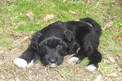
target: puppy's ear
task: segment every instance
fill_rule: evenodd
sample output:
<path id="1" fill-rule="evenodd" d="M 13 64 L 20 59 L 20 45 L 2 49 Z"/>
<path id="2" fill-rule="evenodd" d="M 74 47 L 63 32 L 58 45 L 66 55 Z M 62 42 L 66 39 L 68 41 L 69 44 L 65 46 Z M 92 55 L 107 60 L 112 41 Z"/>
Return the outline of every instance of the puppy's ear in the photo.
<path id="1" fill-rule="evenodd" d="M 31 44 L 34 49 L 38 50 L 38 45 L 41 40 L 42 36 L 42 35 L 41 31 L 38 31 L 37 33 L 33 35 L 31 40 Z"/>
<path id="2" fill-rule="evenodd" d="M 64 33 L 64 39 L 69 42 L 71 42 L 73 39 L 73 35 L 71 31 L 69 30 L 65 30 Z"/>

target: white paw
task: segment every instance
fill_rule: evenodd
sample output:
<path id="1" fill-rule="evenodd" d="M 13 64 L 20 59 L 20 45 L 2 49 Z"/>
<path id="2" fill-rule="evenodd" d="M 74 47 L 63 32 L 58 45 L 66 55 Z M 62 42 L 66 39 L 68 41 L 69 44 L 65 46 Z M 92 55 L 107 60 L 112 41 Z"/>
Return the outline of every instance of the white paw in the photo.
<path id="1" fill-rule="evenodd" d="M 78 21 L 82 21 L 79 19 L 75 20 Z"/>
<path id="2" fill-rule="evenodd" d="M 96 66 L 95 67 L 92 63 L 91 65 L 89 65 L 85 68 L 88 70 L 92 72 L 96 70 L 97 69 Z"/>
<path id="3" fill-rule="evenodd" d="M 71 59 L 66 62 L 70 64 L 73 63 L 74 63 L 80 59 L 77 57 L 71 57 L 73 58 L 69 58 Z"/>
<path id="4" fill-rule="evenodd" d="M 17 65 L 19 67 L 26 68 L 27 65 L 27 61 L 23 59 L 19 58 L 15 58 L 17 59 L 13 59 L 15 60 L 13 61 L 15 65 Z"/>
<path id="5" fill-rule="evenodd" d="M 15 65 L 17 65 L 19 67 L 26 68 L 27 66 L 27 68 L 33 64 L 33 60 L 28 64 L 27 65 L 27 61 L 21 58 L 15 58 L 17 59 L 13 59 L 15 60 L 13 61 Z"/>

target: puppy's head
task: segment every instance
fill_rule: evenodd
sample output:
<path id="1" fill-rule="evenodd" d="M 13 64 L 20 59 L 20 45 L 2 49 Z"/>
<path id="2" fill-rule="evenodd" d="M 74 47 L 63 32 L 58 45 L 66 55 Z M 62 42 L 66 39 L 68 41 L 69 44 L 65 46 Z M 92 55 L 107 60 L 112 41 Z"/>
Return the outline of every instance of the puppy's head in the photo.
<path id="1" fill-rule="evenodd" d="M 41 62 L 45 65 L 49 65 L 51 67 L 55 67 L 62 63 L 63 59 L 64 54 L 65 56 L 66 47 L 67 47 L 65 42 L 63 42 L 60 38 L 54 37 L 50 37 L 48 38 L 47 38 L 40 42 L 39 47 L 39 51 L 41 58 Z"/>

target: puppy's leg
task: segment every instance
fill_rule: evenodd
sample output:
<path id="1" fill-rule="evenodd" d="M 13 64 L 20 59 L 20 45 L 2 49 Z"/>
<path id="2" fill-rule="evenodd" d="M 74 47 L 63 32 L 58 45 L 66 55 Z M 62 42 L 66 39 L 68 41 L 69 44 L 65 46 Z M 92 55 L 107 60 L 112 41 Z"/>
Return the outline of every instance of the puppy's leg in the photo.
<path id="1" fill-rule="evenodd" d="M 19 57 L 13 60 L 15 61 L 12 62 L 15 62 L 13 63 L 19 67 L 26 68 L 27 66 L 27 68 L 31 65 L 32 65 L 35 60 L 37 60 L 37 51 L 30 45 L 24 53 Z"/>
<path id="2" fill-rule="evenodd" d="M 96 50 L 93 52 L 89 55 L 88 54 L 88 58 L 90 61 L 87 67 L 85 68 L 88 69 L 89 71 L 93 71 L 98 68 L 98 63 L 101 62 L 102 58 L 102 55 L 97 51 L 99 50 Z"/>
<path id="3" fill-rule="evenodd" d="M 68 62 L 70 64 L 76 62 L 74 63 L 79 64 L 86 56 L 84 55 L 86 54 L 81 51 L 83 50 L 79 50 L 77 54 L 76 52 L 76 56 L 75 54 Z"/>
<path id="4" fill-rule="evenodd" d="M 79 59 L 77 56 L 75 56 L 71 57 L 67 62 L 70 63 L 68 64 L 75 63 L 80 60 Z"/>

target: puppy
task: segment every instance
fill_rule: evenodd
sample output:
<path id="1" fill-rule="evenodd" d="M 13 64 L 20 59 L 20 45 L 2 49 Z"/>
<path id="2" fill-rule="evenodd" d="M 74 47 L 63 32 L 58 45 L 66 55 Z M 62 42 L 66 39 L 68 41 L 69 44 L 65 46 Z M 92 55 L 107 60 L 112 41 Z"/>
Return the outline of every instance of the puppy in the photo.
<path id="1" fill-rule="evenodd" d="M 88 17 L 88 18 L 79 19 L 79 21 L 73 21 L 63 22 L 59 21 L 51 24 L 46 27 L 42 30 L 39 31 L 32 37 L 31 42 L 29 46 L 22 55 L 14 60 L 14 64 L 18 66 L 18 67 L 22 67 L 25 68 L 30 66 L 33 62 L 37 60 L 41 60 L 42 64 L 46 66 L 47 65 L 49 65 L 51 67 L 56 67 L 62 63 L 63 59 L 64 56 L 70 54 L 76 54 L 67 62 L 71 63 L 74 60 L 76 60 L 76 64 L 78 64 L 86 57 L 88 57 L 89 61 L 89 63 L 87 67 L 85 68 L 91 71 L 93 71 L 98 68 L 98 63 L 101 62 L 102 57 L 98 50 L 99 40 L 100 35 L 101 37 L 101 28 L 99 24 L 92 19 Z M 90 25 L 86 23 L 90 23 L 92 25 Z"/>

